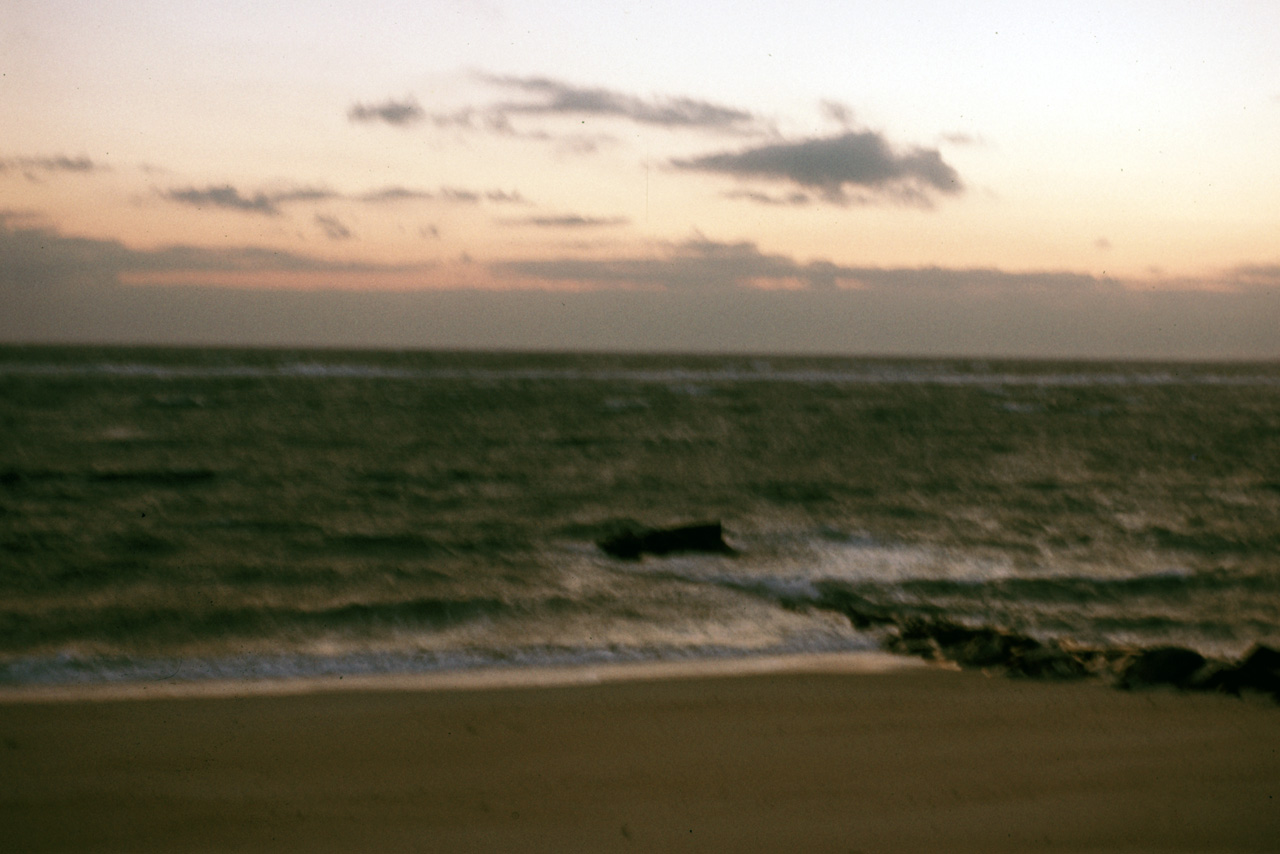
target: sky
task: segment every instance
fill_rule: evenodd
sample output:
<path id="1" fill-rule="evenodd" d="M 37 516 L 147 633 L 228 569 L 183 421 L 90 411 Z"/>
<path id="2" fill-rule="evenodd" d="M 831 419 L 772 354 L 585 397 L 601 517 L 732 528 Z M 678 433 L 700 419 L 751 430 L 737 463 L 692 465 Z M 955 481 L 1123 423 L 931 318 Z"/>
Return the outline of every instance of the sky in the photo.
<path id="1" fill-rule="evenodd" d="M 275 2 L 0 1 L 0 342 L 807 353 L 1101 358 L 1278 359 L 1280 351 L 1280 4 L 1259 2 L 676 2 Z"/>

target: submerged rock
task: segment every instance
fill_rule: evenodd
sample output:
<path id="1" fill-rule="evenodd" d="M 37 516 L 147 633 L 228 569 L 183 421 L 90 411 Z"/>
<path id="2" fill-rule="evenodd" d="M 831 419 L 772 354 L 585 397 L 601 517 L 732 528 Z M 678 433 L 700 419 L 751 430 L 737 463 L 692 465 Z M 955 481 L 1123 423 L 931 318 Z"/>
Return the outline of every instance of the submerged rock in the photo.
<path id="1" fill-rule="evenodd" d="M 667 528 L 651 528 L 631 529 L 603 538 L 596 543 L 602 551 L 613 557 L 633 560 L 641 558 L 644 554 L 663 555 L 685 552 L 724 554 L 731 554 L 735 551 L 724 541 L 722 525 L 719 521 Z"/>

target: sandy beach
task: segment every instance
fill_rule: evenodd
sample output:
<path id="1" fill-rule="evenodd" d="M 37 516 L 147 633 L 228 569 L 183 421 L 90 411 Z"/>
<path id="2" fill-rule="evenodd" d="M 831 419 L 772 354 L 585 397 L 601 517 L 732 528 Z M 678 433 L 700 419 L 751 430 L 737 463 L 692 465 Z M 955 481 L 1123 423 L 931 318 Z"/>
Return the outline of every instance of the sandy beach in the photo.
<path id="1" fill-rule="evenodd" d="M 669 673 L 521 687 L 439 686 L 433 689 L 314 689 L 303 693 L 108 699 L 6 699 L 0 702 L 0 822 L 6 851 L 640 851 L 1021 852 L 1275 851 L 1280 835 L 1280 712 L 1270 701 L 1166 692 L 1125 693 L 1103 685 L 1030 682 L 927 667 L 879 673 L 783 672 L 683 676 Z"/>

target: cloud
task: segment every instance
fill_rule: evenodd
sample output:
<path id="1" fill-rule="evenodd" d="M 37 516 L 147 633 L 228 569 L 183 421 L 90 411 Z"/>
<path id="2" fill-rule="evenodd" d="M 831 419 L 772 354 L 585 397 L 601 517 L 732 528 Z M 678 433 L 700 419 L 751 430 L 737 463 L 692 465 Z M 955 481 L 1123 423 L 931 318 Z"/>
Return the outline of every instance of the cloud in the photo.
<path id="1" fill-rule="evenodd" d="M 391 203 L 405 201 L 428 200 L 434 198 L 433 194 L 428 191 L 398 186 L 391 186 L 367 192 L 354 197 L 359 201 L 371 203 Z"/>
<path id="2" fill-rule="evenodd" d="M 165 197 L 173 201 L 199 208 L 212 207 L 273 216 L 280 215 L 277 200 L 260 191 L 252 196 L 244 196 L 232 185 L 227 184 L 200 188 L 191 187 L 179 189 L 172 189 L 164 193 Z"/>
<path id="3" fill-rule="evenodd" d="M 0 287 L 10 278 L 23 278 L 22 271 L 37 271 L 52 278 L 95 279 L 114 282 L 121 275 L 133 273 L 169 272 L 291 272 L 295 273 L 352 272 L 396 272 L 416 269 L 421 265 L 394 265 L 354 262 L 341 262 L 259 246 L 248 246 L 212 248 L 178 244 L 147 250 L 133 249 L 118 241 L 64 235 L 52 228 L 20 225 L 26 218 L 18 214 L 0 211 Z"/>
<path id="4" fill-rule="evenodd" d="M 977 296 L 1005 293 L 1064 293 L 1071 290 L 1108 289 L 1120 286 L 1112 279 L 1064 271 L 1008 272 L 990 268 L 891 268 L 839 265 L 826 260 L 800 261 L 785 255 L 764 253 L 752 242 L 725 243 L 699 238 L 664 247 L 664 252 L 655 256 L 607 259 L 567 258 L 514 261 L 493 265 L 498 274 L 557 282 L 574 282 L 594 287 L 641 287 L 676 291 L 690 289 L 712 290 L 760 288 L 880 290 L 914 294 L 921 299 L 931 294 L 965 294 Z M 1265 278 L 1265 269 L 1255 277 Z"/>
<path id="5" fill-rule="evenodd" d="M 769 130 L 767 123 L 750 111 L 685 96 L 645 98 L 601 87 L 583 87 L 546 77 L 478 74 L 478 79 L 491 86 L 523 95 L 524 99 L 503 101 L 481 106 L 466 106 L 455 110 L 426 113 L 415 103 L 388 102 L 389 106 L 412 109 L 405 120 L 391 123 L 405 125 L 423 118 L 436 128 L 487 132 L 504 136 L 549 141 L 562 140 L 559 136 L 537 129 L 519 129 L 513 121 L 515 117 L 589 116 L 616 119 L 656 127 L 739 134 L 758 134 Z M 569 153 L 593 153 L 607 137 L 577 135 L 566 139 Z M 387 119 L 372 109 L 357 105 L 361 111 L 356 119 L 355 107 L 349 115 L 355 120 Z"/>
<path id="6" fill-rule="evenodd" d="M 400 101 L 389 99 L 379 104 L 371 104 L 357 103 L 348 110 L 348 119 L 353 122 L 371 123 L 380 121 L 394 126 L 401 127 L 415 124 L 426 118 L 425 112 L 417 102 L 411 98 Z"/>
<path id="7" fill-rule="evenodd" d="M 317 213 L 314 218 L 315 223 L 320 227 L 325 236 L 331 240 L 346 240 L 352 238 L 352 233 L 347 226 L 334 216 Z"/>
<path id="8" fill-rule="evenodd" d="M 466 107 L 453 112 L 439 113 L 431 113 L 427 117 L 431 124 L 438 129 L 484 130 L 501 135 L 517 135 L 515 128 L 511 124 L 509 118 L 500 110 L 494 107 L 486 108 Z M 536 134 L 540 138 L 547 138 L 546 134 Z"/>
<path id="9" fill-rule="evenodd" d="M 534 216 L 517 219 L 505 220 L 502 224 L 516 226 L 530 226 L 544 228 L 588 228 L 621 226 L 627 224 L 631 221 L 625 217 L 592 217 L 574 214 L 541 216 Z"/>
<path id="10" fill-rule="evenodd" d="M 311 187 L 300 187 L 295 189 L 283 190 L 268 194 L 271 201 L 277 205 L 286 203 L 323 201 L 342 198 L 341 194 L 327 189 Z"/>
<path id="11" fill-rule="evenodd" d="M 496 189 L 485 191 L 453 187 L 442 187 L 435 191 L 397 186 L 390 186 L 357 194 L 346 194 L 322 188 L 304 186 L 281 190 L 243 193 L 231 184 L 207 186 L 203 188 L 191 187 L 167 190 L 161 195 L 172 201 L 200 208 L 217 208 L 270 216 L 282 215 L 282 206 L 297 203 L 347 200 L 375 204 L 431 200 L 452 203 L 474 204 L 483 200 L 496 204 L 528 204 L 519 192 Z"/>
<path id="12" fill-rule="evenodd" d="M 803 264 L 785 256 L 761 253 L 753 242 L 724 243 L 698 238 L 682 243 L 668 246 L 664 255 L 651 257 L 607 259 L 566 258 L 516 261 L 497 264 L 494 268 L 500 274 L 558 282 L 575 282 L 597 287 L 633 287 L 684 290 L 690 289 L 721 290 L 747 286 L 820 287 L 833 285 L 840 268 L 825 262 Z"/>
<path id="13" fill-rule="evenodd" d="M 663 247 L 652 256 L 602 261 L 572 259 L 469 266 L 509 287 L 512 277 L 581 277 L 579 290 L 477 290 L 458 285 L 453 267 L 447 272 L 453 288 L 423 291 L 418 285 L 428 268 L 344 263 L 262 247 L 133 249 L 116 241 L 67 236 L 49 228 L 22 227 L 32 219 L 22 211 L 0 211 L 0 342 L 561 349 L 649 351 L 764 352 L 1122 358 L 1278 358 L 1275 330 L 1280 304 L 1280 264 L 1242 265 L 1196 283 L 1159 280 L 1126 283 L 1062 271 L 1014 273 L 991 269 L 865 268 L 767 254 L 752 244 L 696 239 Z M 297 290 L 248 286 L 263 270 L 294 274 Z M 400 291 L 371 289 L 369 282 L 396 270 L 405 270 Z M 173 271 L 192 271 L 179 288 Z M 213 287 L 202 283 L 244 283 L 244 287 Z M 655 287 L 621 287 L 641 280 Z"/>
<path id="14" fill-rule="evenodd" d="M 776 195 L 756 190 L 735 190 L 722 193 L 724 197 L 734 199 L 742 199 L 760 204 L 776 206 L 800 206 L 812 203 L 813 197 L 803 192 L 796 191 L 782 195 Z"/>
<path id="15" fill-rule="evenodd" d="M 854 124 L 854 113 L 851 107 L 841 102 L 830 100 L 823 100 L 819 104 L 822 115 L 847 130 L 852 128 Z"/>
<path id="16" fill-rule="evenodd" d="M 957 194 L 964 188 L 955 169 L 946 163 L 936 149 L 915 148 L 900 152 L 891 147 L 882 135 L 867 130 L 792 142 L 775 143 L 733 152 L 726 152 L 670 161 L 678 169 L 725 174 L 740 178 L 785 181 L 816 192 L 824 199 L 841 204 L 871 201 L 883 197 L 914 203 L 926 203 L 930 193 Z"/>
<path id="17" fill-rule="evenodd" d="M 527 77 L 487 75 L 483 79 L 492 85 L 518 90 L 537 97 L 534 102 L 510 102 L 500 105 L 496 111 L 499 115 L 520 114 L 547 115 L 590 115 L 622 118 L 641 124 L 672 128 L 689 128 L 730 132 L 759 132 L 762 128 L 759 118 L 748 111 L 688 97 L 666 97 L 646 100 L 636 96 L 602 88 L 584 88 L 549 78 L 535 76 Z"/>
<path id="18" fill-rule="evenodd" d="M 509 192 L 500 190 L 492 190 L 485 193 L 485 199 L 490 202 L 504 204 L 513 204 L 524 205 L 530 203 L 517 191 L 513 191 Z"/>
<path id="19" fill-rule="evenodd" d="M 440 197 L 451 202 L 458 202 L 470 204 L 479 202 L 481 198 L 481 193 L 474 190 L 446 187 L 440 188 Z"/>
<path id="20" fill-rule="evenodd" d="M 963 146 L 984 147 L 990 145 L 989 141 L 981 135 L 977 135 L 961 131 L 945 133 L 939 136 L 940 141 L 947 144 L 955 146 Z"/>
<path id="21" fill-rule="evenodd" d="M 0 173 L 11 172 L 19 172 L 29 180 L 37 181 L 44 175 L 55 173 L 88 174 L 96 172 L 110 171 L 108 167 L 85 156 L 73 157 L 62 155 L 49 156 L 0 158 Z"/>

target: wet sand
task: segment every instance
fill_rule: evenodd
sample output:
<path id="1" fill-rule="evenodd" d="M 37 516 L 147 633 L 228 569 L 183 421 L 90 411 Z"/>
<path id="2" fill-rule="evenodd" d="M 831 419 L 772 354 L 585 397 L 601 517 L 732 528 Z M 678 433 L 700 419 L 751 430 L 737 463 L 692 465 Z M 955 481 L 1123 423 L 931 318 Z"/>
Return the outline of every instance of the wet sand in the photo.
<path id="1" fill-rule="evenodd" d="M 0 699 L 0 835 L 5 851 L 522 851 L 1096 852 L 1275 851 L 1280 843 L 1280 707 L 1269 701 L 1166 692 L 1124 693 L 1099 684 L 1052 684 L 918 668 L 884 673 L 780 672 L 676 677 L 672 673 L 539 686 L 323 689 L 309 693 L 105 699 Z"/>

